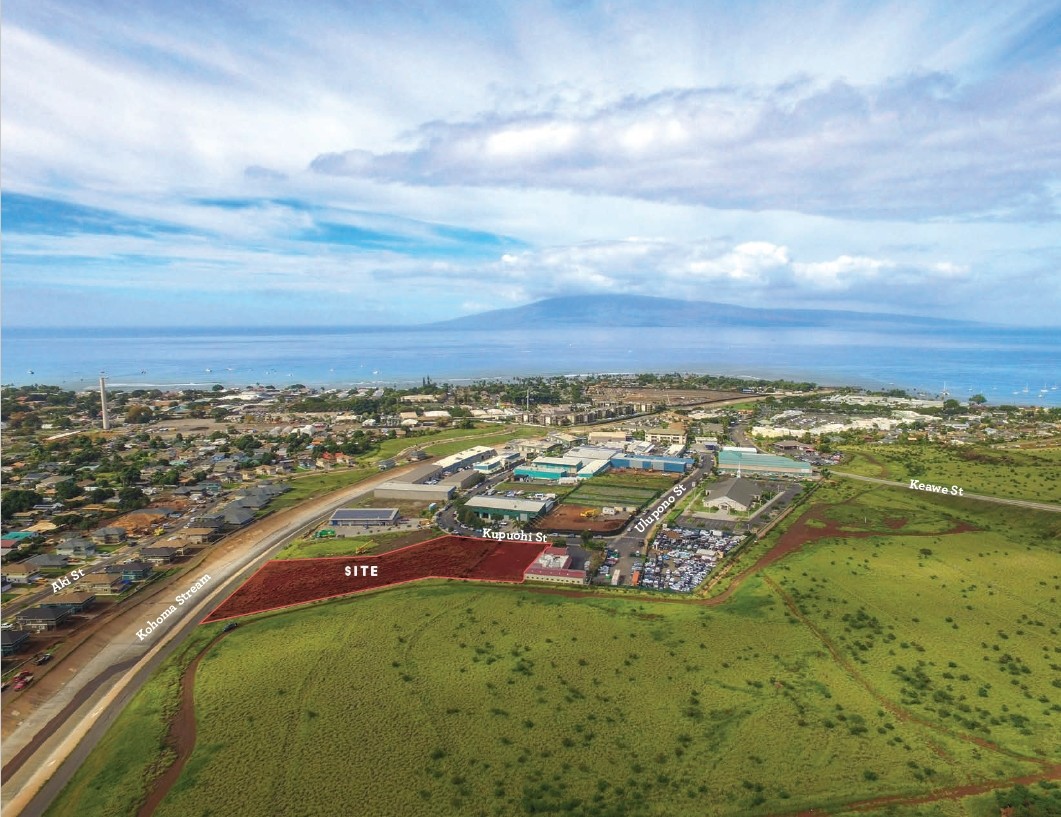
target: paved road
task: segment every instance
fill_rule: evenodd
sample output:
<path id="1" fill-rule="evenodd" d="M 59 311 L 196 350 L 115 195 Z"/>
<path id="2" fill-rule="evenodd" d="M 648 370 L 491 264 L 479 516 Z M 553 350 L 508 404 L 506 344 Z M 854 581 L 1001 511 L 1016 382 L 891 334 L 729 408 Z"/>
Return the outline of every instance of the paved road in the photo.
<path id="1" fill-rule="evenodd" d="M 208 556 L 208 567 L 178 576 L 171 584 L 174 597 L 208 570 L 212 582 L 143 642 L 135 634 L 149 620 L 154 620 L 171 603 L 168 591 L 147 604 L 134 606 L 115 619 L 110 630 L 120 635 L 95 645 L 99 651 L 87 658 L 74 677 L 42 705 L 25 715 L 19 726 L 3 741 L 3 754 L 8 763 L 4 768 L 4 783 L 0 800 L 5 815 L 40 815 L 102 736 L 105 729 L 162 660 L 197 626 L 201 619 L 292 537 L 348 501 L 372 490 L 377 483 L 407 469 L 399 467 L 327 497 L 314 500 L 264 520 L 254 527 L 235 535 L 252 538 L 251 546 L 224 552 L 220 542 Z M 115 676 L 115 666 L 129 668 L 103 685 L 96 679 Z M 262 534 L 255 539 L 255 527 Z M 65 719 L 56 716 L 69 712 Z"/>
<path id="2" fill-rule="evenodd" d="M 1049 503 L 999 497 L 964 492 L 961 497 L 969 499 L 1051 512 L 1061 513 L 1061 506 Z M 831 470 L 829 475 L 847 478 L 870 483 L 909 489 L 909 482 L 902 482 L 871 477 L 841 471 Z"/>

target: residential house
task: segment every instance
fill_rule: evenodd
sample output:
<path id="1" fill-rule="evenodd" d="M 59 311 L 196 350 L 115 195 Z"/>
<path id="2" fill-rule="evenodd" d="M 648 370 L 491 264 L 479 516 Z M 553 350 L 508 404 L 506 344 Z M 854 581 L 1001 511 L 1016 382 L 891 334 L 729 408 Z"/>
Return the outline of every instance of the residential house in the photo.
<path id="1" fill-rule="evenodd" d="M 70 617 L 72 611 L 61 607 L 39 605 L 16 613 L 16 621 L 21 629 L 37 632 L 50 631 L 56 629 Z"/>
<path id="2" fill-rule="evenodd" d="M 154 569 L 152 565 L 143 561 L 132 561 L 119 564 L 108 565 L 104 570 L 105 573 L 114 576 L 118 576 L 126 582 L 133 582 L 145 580 L 151 575 Z"/>
<path id="3" fill-rule="evenodd" d="M 170 547 L 159 546 L 155 547 L 143 547 L 140 552 L 140 557 L 145 561 L 152 564 L 167 564 L 173 562 L 177 555 L 177 549 Z"/>
<path id="4" fill-rule="evenodd" d="M 23 648 L 23 647 L 30 638 L 30 633 L 19 630 L 5 629 L 0 632 L 0 653 L 4 657 L 9 657 L 14 655 Z"/>
<path id="5" fill-rule="evenodd" d="M 128 582 L 120 576 L 105 572 L 87 575 L 75 585 L 73 589 L 98 595 L 118 595 L 124 591 Z"/>
<path id="6" fill-rule="evenodd" d="M 41 554 L 28 558 L 23 564 L 32 565 L 41 569 L 58 569 L 63 568 L 67 565 L 67 560 L 61 556 L 53 554 Z"/>
<path id="7" fill-rule="evenodd" d="M 90 557 L 96 555 L 96 545 L 87 539 L 80 537 L 71 537 L 61 542 L 56 548 L 56 553 L 61 556 L 69 558 L 76 558 L 81 559 Z"/>
<path id="8" fill-rule="evenodd" d="M 13 584 L 31 584 L 42 577 L 38 567 L 25 562 L 3 566 L 3 577 Z"/>
<path id="9" fill-rule="evenodd" d="M 115 526 L 108 526 L 99 528 L 91 532 L 90 537 L 97 545 L 104 545 L 117 544 L 125 541 L 127 537 L 127 533 L 124 528 Z"/>
<path id="10" fill-rule="evenodd" d="M 223 512 L 224 524 L 233 526 L 240 527 L 250 523 L 254 518 L 254 513 L 248 509 L 238 506 L 228 505 Z"/>

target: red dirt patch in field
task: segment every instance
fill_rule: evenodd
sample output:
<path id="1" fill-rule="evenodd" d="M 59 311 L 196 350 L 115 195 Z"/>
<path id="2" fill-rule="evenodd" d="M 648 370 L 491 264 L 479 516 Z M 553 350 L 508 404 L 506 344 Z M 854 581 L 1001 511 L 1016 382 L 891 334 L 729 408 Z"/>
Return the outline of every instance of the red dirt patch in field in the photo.
<path id="1" fill-rule="evenodd" d="M 621 530 L 629 520 L 631 515 L 627 513 L 610 516 L 599 515 L 591 517 L 582 517 L 583 513 L 594 508 L 590 506 L 584 506 L 571 504 L 561 504 L 556 507 L 547 515 L 533 525 L 533 529 L 554 532 L 568 532 L 579 533 L 583 531 L 589 531 L 597 533 L 615 533 Z"/>
<path id="2" fill-rule="evenodd" d="M 525 569 L 544 549 L 545 543 L 508 540 L 503 541 L 459 536 L 445 536 L 377 555 L 331 557 L 311 559 L 269 561 L 233 594 L 204 619 L 204 623 L 302 604 L 426 578 L 449 578 L 522 583 Z M 377 568 L 376 575 L 346 575 L 346 566 L 356 573 L 364 566 Z"/>

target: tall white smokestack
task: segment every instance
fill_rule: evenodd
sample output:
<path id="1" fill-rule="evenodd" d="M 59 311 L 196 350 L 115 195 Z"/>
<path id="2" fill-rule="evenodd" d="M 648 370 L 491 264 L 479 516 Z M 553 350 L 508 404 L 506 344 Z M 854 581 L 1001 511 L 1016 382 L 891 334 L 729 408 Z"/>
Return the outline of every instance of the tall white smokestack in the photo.
<path id="1" fill-rule="evenodd" d="M 99 381 L 100 389 L 102 420 L 102 426 L 104 431 L 109 430 L 110 426 L 108 411 L 106 390 L 105 389 L 105 377 L 101 374 Z"/>

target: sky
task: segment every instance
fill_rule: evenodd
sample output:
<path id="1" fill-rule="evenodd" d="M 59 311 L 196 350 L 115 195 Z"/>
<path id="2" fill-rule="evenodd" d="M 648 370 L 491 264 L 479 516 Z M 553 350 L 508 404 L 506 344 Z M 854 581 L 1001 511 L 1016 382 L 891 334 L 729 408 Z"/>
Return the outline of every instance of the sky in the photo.
<path id="1" fill-rule="evenodd" d="M 2 316 L 5 326 L 353 325 L 427 322 L 564 295 L 643 294 L 761 307 L 821 308 L 917 314 L 1020 325 L 1061 324 L 1061 2 L 560 2 L 156 2 L 7 0 L 0 30 L 0 178 L 2 182 Z"/>

